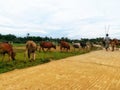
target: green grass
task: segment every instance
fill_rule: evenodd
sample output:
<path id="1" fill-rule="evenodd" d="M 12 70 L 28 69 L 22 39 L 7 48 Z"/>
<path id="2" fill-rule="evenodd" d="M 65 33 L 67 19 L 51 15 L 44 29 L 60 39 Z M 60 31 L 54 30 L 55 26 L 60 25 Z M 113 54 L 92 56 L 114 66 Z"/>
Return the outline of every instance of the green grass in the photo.
<path id="1" fill-rule="evenodd" d="M 53 60 L 57 60 L 68 57 L 82 54 L 90 52 L 88 51 L 78 51 L 64 52 L 57 51 L 45 52 L 40 52 L 40 54 L 37 50 L 36 55 L 36 60 L 31 62 L 27 60 L 25 60 L 24 55 L 24 50 L 22 49 L 18 49 L 14 50 L 18 53 L 16 53 L 16 60 L 14 61 L 8 61 L 8 59 L 7 54 L 4 61 L 2 63 L 1 59 L 1 55 L 0 58 L 0 73 L 2 73 L 10 71 L 15 69 L 19 69 L 33 66 L 38 65 L 49 62 Z M 16 45 L 18 47 L 22 45 Z M 97 48 L 94 48 L 94 50 L 97 50 Z"/>
<path id="2" fill-rule="evenodd" d="M 25 46 L 25 44 L 21 44 L 15 43 L 12 45 L 18 47 Z"/>

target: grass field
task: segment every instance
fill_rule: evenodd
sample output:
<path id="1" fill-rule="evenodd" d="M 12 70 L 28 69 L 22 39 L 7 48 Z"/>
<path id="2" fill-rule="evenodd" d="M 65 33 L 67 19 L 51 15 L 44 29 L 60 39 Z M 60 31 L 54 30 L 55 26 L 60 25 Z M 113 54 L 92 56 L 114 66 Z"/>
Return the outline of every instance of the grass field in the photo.
<path id="1" fill-rule="evenodd" d="M 4 61 L 2 63 L 1 58 L 1 54 L 0 57 L 0 73 L 2 73 L 10 71 L 16 69 L 24 68 L 37 65 L 49 62 L 53 60 L 57 60 L 68 57 L 82 54 L 89 52 L 88 50 L 80 50 L 80 51 L 76 49 L 75 52 L 73 48 L 70 48 L 72 49 L 68 52 L 60 52 L 59 47 L 58 45 L 56 50 L 52 49 L 50 50 L 52 51 L 47 52 L 40 51 L 42 52 L 40 52 L 36 51 L 36 60 L 32 62 L 31 62 L 27 60 L 26 61 L 24 57 L 25 49 L 25 45 L 23 44 L 14 44 L 13 46 L 16 53 L 16 60 L 14 61 L 8 61 L 8 58 L 6 54 Z M 95 51 L 97 48 L 94 48 Z"/>

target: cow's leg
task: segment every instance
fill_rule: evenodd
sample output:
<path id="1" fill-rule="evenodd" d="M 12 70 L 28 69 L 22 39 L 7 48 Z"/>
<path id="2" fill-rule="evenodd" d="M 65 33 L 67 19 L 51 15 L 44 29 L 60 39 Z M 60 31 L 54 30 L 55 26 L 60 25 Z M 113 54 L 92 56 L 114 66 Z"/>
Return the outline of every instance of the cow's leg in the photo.
<path id="1" fill-rule="evenodd" d="M 85 51 L 89 50 L 88 49 L 87 45 L 86 47 L 85 45 Z"/>
<path id="2" fill-rule="evenodd" d="M 113 48 L 113 52 L 115 48 L 115 47 L 114 45 Z"/>
<path id="3" fill-rule="evenodd" d="M 47 47 L 46 52 L 49 51 L 49 47 L 48 49 Z"/>
<path id="4" fill-rule="evenodd" d="M 62 47 L 60 45 L 60 50 L 62 53 Z"/>
<path id="5" fill-rule="evenodd" d="M 39 52 L 41 52 L 41 47 L 39 47 Z"/>
<path id="6" fill-rule="evenodd" d="M 68 52 L 68 48 L 66 48 L 67 53 Z"/>
<path id="7" fill-rule="evenodd" d="M 3 54 L 2 57 L 2 63 L 5 57 L 5 54 Z"/>
<path id="8" fill-rule="evenodd" d="M 30 62 L 31 60 L 31 51 L 28 50 L 28 54 L 27 52 L 28 56 Z"/>
<path id="9" fill-rule="evenodd" d="M 32 60 L 36 61 L 35 60 L 36 55 L 34 51 L 32 54 Z"/>
<path id="10" fill-rule="evenodd" d="M 68 48 L 66 48 L 68 47 L 64 48 L 66 52 L 68 52 Z"/>
<path id="11" fill-rule="evenodd" d="M 28 52 L 28 57 L 30 61 L 31 59 L 31 54 L 32 53 Z"/>
<path id="12" fill-rule="evenodd" d="M 49 51 L 51 49 L 49 48 L 48 47 L 46 51 Z"/>
<path id="13" fill-rule="evenodd" d="M 114 51 L 114 44 L 112 47 L 112 51 Z"/>
<path id="14" fill-rule="evenodd" d="M 119 46 L 117 45 L 115 45 L 117 51 L 118 49 L 119 51 Z"/>
<path id="15" fill-rule="evenodd" d="M 45 52 L 44 49 L 45 48 L 42 48 L 43 52 Z"/>
<path id="16" fill-rule="evenodd" d="M 84 47 L 82 45 L 81 48 L 82 52 L 84 49 Z"/>
<path id="17" fill-rule="evenodd" d="M 65 48 L 64 46 L 64 51 L 67 50 L 66 46 Z"/>

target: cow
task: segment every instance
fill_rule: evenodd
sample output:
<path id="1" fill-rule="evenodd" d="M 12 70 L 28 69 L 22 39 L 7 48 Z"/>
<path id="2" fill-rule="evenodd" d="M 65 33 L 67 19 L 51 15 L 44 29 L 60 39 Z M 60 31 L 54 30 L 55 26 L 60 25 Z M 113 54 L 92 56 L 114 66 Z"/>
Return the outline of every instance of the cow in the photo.
<path id="1" fill-rule="evenodd" d="M 25 59 L 26 61 L 26 56 L 28 56 L 29 60 L 30 61 L 34 61 L 35 59 L 35 53 L 37 49 L 37 46 L 35 42 L 30 40 L 26 42 L 26 48 L 25 55 Z M 31 55 L 32 53 L 32 57 L 31 59 Z"/>
<path id="2" fill-rule="evenodd" d="M 118 48 L 120 44 L 119 40 L 114 38 L 115 39 L 110 40 L 110 44 L 112 48 L 112 51 L 114 51 L 115 46 L 117 50 L 117 46 Z"/>
<path id="3" fill-rule="evenodd" d="M 41 48 L 44 52 L 46 50 L 44 50 L 46 47 L 47 51 L 50 51 L 51 47 L 52 48 L 56 49 L 56 45 L 55 45 L 51 42 L 46 41 L 42 41 L 41 43 L 40 41 L 40 47 L 39 51 L 41 51 Z"/>
<path id="4" fill-rule="evenodd" d="M 63 48 L 65 50 L 66 49 L 67 53 L 69 49 L 70 51 L 70 44 L 69 46 L 68 42 L 64 41 L 60 41 L 60 50 L 61 52 Z"/>
<path id="5" fill-rule="evenodd" d="M 91 41 L 87 41 L 86 43 L 86 47 L 89 52 L 92 48 L 93 50 L 93 46 L 94 47 L 92 42 Z"/>
<path id="6" fill-rule="evenodd" d="M 87 44 L 84 42 L 80 42 L 80 45 L 82 49 L 83 49 L 87 48 Z"/>
<path id="7" fill-rule="evenodd" d="M 78 48 L 80 51 L 81 46 L 80 43 L 76 43 L 72 42 L 72 46 L 73 46 L 75 52 L 75 48 Z"/>
<path id="8" fill-rule="evenodd" d="M 1 43 L 0 44 L 0 54 L 2 54 L 3 55 L 2 60 L 3 61 L 5 57 L 5 54 L 8 54 L 9 58 L 9 62 L 12 58 L 12 60 L 15 60 L 15 55 L 16 55 L 11 44 L 3 42 Z"/>
<path id="9" fill-rule="evenodd" d="M 80 45 L 82 50 L 86 50 L 89 51 L 93 48 L 93 44 L 89 41 L 86 42 L 80 41 Z"/>

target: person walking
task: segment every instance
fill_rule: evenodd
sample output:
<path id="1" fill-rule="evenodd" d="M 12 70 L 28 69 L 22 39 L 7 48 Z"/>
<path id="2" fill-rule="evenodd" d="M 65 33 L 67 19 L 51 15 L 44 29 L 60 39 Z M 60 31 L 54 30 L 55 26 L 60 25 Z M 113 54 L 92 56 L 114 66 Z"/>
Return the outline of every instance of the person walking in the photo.
<path id="1" fill-rule="evenodd" d="M 106 36 L 104 40 L 105 40 L 105 48 L 107 52 L 109 48 L 109 46 L 110 40 L 109 35 L 110 34 L 106 34 Z"/>

